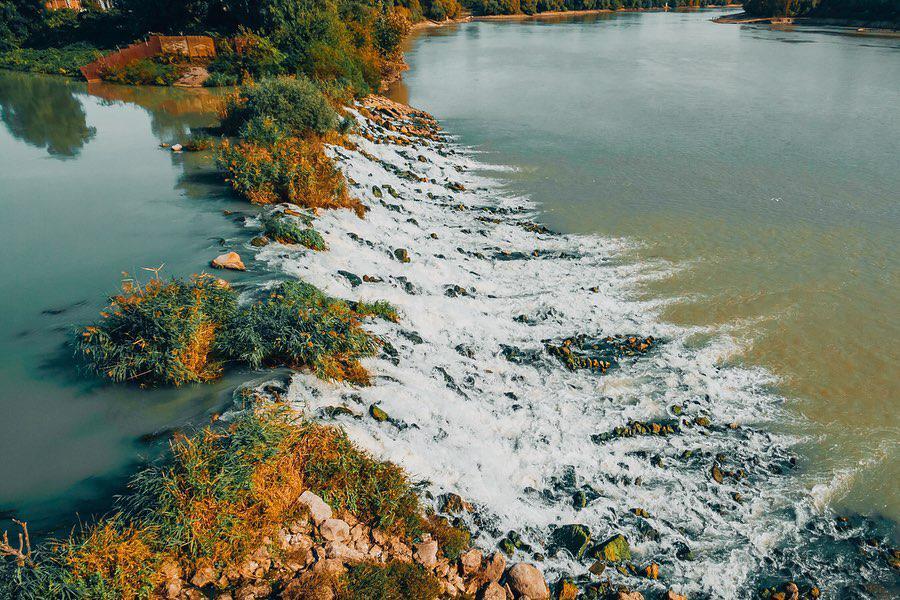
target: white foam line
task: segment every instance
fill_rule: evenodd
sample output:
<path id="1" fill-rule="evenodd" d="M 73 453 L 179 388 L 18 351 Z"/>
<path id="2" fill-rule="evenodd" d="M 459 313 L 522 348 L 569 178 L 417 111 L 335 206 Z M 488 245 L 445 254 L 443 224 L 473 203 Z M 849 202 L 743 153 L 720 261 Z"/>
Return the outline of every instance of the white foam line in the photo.
<path id="1" fill-rule="evenodd" d="M 363 221 L 348 211 L 327 211 L 315 221 L 330 249 L 316 254 L 273 244 L 261 250 L 258 257 L 289 275 L 302 278 L 335 295 L 354 299 L 391 301 L 402 313 L 401 324 L 372 323 L 370 329 L 389 340 L 399 353 L 399 365 L 381 358 L 366 361 L 376 384 L 360 390 L 296 375 L 288 397 L 311 412 L 343 404 L 360 416 L 335 418 L 356 442 L 380 456 L 402 465 L 435 495 L 452 490 L 477 505 L 487 524 L 477 542 L 489 548 L 511 529 L 539 549 L 552 525 L 577 522 L 589 525 L 596 540 L 621 531 L 630 539 L 642 563 L 660 561 L 665 583 L 649 582 L 660 591 L 670 586 L 723 598 L 741 597 L 750 576 L 778 541 L 794 534 L 799 526 L 778 516 L 799 499 L 784 477 L 770 476 L 763 465 L 770 458 L 782 456 L 791 439 L 744 426 L 763 424 L 779 415 L 780 399 L 770 393 L 771 375 L 759 369 L 722 368 L 722 362 L 739 351 L 736 340 L 720 332 L 699 349 L 685 344 L 687 337 L 710 328 L 683 328 L 662 322 L 656 316 L 664 301 L 634 301 L 632 292 L 639 281 L 661 276 L 680 266 L 660 263 L 649 265 L 624 259 L 637 245 L 629 240 L 591 236 L 534 234 L 515 223 L 536 217 L 532 202 L 506 193 L 500 182 L 478 175 L 473 154 L 450 144 L 409 147 L 378 145 L 357 137 L 359 147 L 383 162 L 373 162 L 355 150 L 333 149 L 342 170 L 359 185 L 353 190 L 371 209 Z M 630 333 L 660 337 L 667 341 L 647 357 L 600 377 L 592 373 L 567 371 L 548 357 L 537 366 L 514 364 L 500 354 L 501 345 L 540 350 L 541 340 L 581 333 L 596 334 Z M 693 428 L 675 436 L 620 438 L 597 446 L 590 437 L 635 420 L 670 418 L 668 406 L 682 404 L 689 415 L 707 414 L 715 423 L 741 423 L 739 430 Z M 550 479 L 562 475 L 566 466 L 573 468 L 579 486 L 591 485 L 601 496 L 577 512 L 566 495 L 549 499 Z M 751 474 L 749 481 L 714 484 L 707 475 L 715 454 L 721 451 Z M 583 574 L 585 567 L 559 555 L 543 564 L 550 573 Z M 629 510 L 639 507 L 651 513 L 647 523 L 661 533 L 659 541 L 641 538 L 639 521 Z M 337 270 L 381 277 L 385 281 L 352 288 Z M 365 414 L 376 403 L 401 425 L 376 422 Z M 382 164 L 437 180 L 436 184 L 401 179 Z M 529 260 L 499 260 L 493 256 L 499 251 L 541 254 Z M 675 560 L 678 541 L 686 542 L 697 556 L 695 561 Z M 371 188 L 390 184 L 401 196 L 376 198 Z M 470 297 L 447 297 L 447 284 L 473 290 Z M 391 253 L 400 247 L 409 251 L 411 263 L 400 263 Z M 456 193 L 443 186 L 446 181 L 462 183 L 467 191 Z M 534 325 L 515 321 L 517 315 L 539 316 Z M 411 342 L 400 330 L 421 335 L 422 343 Z M 485 212 L 481 207 L 512 210 L 509 214 Z M 740 505 L 730 497 L 737 490 L 746 498 Z M 663 467 L 652 465 L 653 455 L 662 457 Z M 695 452 L 694 459 L 680 459 L 685 450 Z"/>

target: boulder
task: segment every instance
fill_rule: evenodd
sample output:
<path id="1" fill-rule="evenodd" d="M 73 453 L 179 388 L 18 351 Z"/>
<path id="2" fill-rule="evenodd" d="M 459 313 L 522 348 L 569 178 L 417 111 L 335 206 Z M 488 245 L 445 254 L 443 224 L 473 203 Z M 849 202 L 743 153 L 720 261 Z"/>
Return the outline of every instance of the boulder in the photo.
<path id="1" fill-rule="evenodd" d="M 350 527 L 344 520 L 330 518 L 323 521 L 319 526 L 319 531 L 322 537 L 327 541 L 344 542 L 350 538 Z"/>
<path id="2" fill-rule="evenodd" d="M 495 582 L 490 582 L 480 591 L 478 596 L 479 600 L 507 600 L 505 589 Z"/>
<path id="3" fill-rule="evenodd" d="M 625 590 L 627 591 L 620 591 L 616 597 L 616 600 L 644 600 L 644 596 L 639 592 Z"/>
<path id="4" fill-rule="evenodd" d="M 672 590 L 668 590 L 665 596 L 664 595 L 664 600 L 687 600 L 686 596 L 678 594 Z"/>
<path id="5" fill-rule="evenodd" d="M 409 263 L 411 259 L 410 258 L 408 250 L 403 248 L 399 248 L 394 250 L 394 254 L 395 258 L 401 262 L 405 263 Z"/>
<path id="6" fill-rule="evenodd" d="M 300 504 L 306 506 L 314 523 L 318 525 L 326 520 L 331 518 L 333 513 L 331 507 L 315 494 L 308 490 L 303 492 L 299 498 Z"/>
<path id="7" fill-rule="evenodd" d="M 194 587 L 202 588 L 216 581 L 217 575 L 215 570 L 210 561 L 204 561 L 200 560 L 197 565 L 197 568 L 190 582 Z"/>
<path id="8" fill-rule="evenodd" d="M 182 152 L 183 150 L 183 145 L 181 144 L 175 143 L 177 144 L 174 144 L 170 147 L 173 152 Z"/>
<path id="9" fill-rule="evenodd" d="M 461 571 L 464 576 L 468 576 L 477 571 L 481 565 L 483 557 L 481 550 L 473 548 L 463 553 L 460 557 L 460 563 Z"/>
<path id="10" fill-rule="evenodd" d="M 485 582 L 498 582 L 500 579 L 506 567 L 506 557 L 501 553 L 495 552 L 487 559 L 486 564 L 480 576 L 481 580 Z"/>
<path id="11" fill-rule="evenodd" d="M 373 404 L 370 408 L 369 412 L 371 417 L 375 420 L 379 422 L 385 422 L 389 420 L 389 415 L 382 409 Z"/>
<path id="12" fill-rule="evenodd" d="M 414 558 L 418 563 L 429 569 L 434 567 L 437 561 L 437 555 L 438 545 L 435 540 L 426 540 L 415 545 Z"/>
<path id="13" fill-rule="evenodd" d="M 616 562 L 630 560 L 631 556 L 630 547 L 626 538 L 623 535 L 619 534 L 612 537 L 600 544 L 595 553 L 596 558 L 601 558 L 609 562 Z"/>
<path id="14" fill-rule="evenodd" d="M 581 559 L 586 551 L 590 542 L 591 538 L 589 529 L 585 526 L 580 524 L 570 524 L 556 528 L 552 533 L 551 538 L 553 547 L 565 549 L 576 559 Z"/>
<path id="15" fill-rule="evenodd" d="M 560 600 L 576 600 L 578 596 L 579 591 L 576 585 L 570 581 L 565 580 L 560 584 L 557 598 Z"/>
<path id="16" fill-rule="evenodd" d="M 540 570 L 535 566 L 525 563 L 519 563 L 510 568 L 507 574 L 507 581 L 510 587 L 517 596 L 526 596 L 531 600 L 549 600 L 550 592 L 548 587 Z"/>
<path id="17" fill-rule="evenodd" d="M 246 268 L 238 253 L 232 251 L 218 256 L 211 261 L 211 266 L 215 268 L 245 271 Z"/>

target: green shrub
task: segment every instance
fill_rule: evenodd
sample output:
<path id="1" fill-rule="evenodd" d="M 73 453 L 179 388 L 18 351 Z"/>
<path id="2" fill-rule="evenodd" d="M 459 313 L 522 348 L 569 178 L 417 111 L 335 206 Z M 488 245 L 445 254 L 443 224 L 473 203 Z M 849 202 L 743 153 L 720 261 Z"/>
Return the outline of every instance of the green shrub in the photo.
<path id="1" fill-rule="evenodd" d="M 424 13 L 428 18 L 439 21 L 456 18 L 461 14 L 461 7 L 458 0 L 426 0 L 423 4 Z"/>
<path id="2" fill-rule="evenodd" d="M 310 227 L 301 228 L 297 223 L 277 213 L 266 217 L 263 221 L 265 235 L 270 238 L 280 243 L 287 244 L 300 244 L 308 248 L 318 251 L 326 250 L 327 246 L 318 231 Z"/>
<path id="3" fill-rule="evenodd" d="M 59 48 L 36 49 L 26 48 L 21 48 L 0 52 L 0 68 L 19 71 L 75 76 L 80 75 L 80 68 L 102 56 L 102 52 L 95 47 L 85 44 L 76 44 Z"/>
<path id="4" fill-rule="evenodd" d="M 237 40 L 221 39 L 217 42 L 217 56 L 208 66 L 211 78 L 206 85 L 234 85 L 261 78 L 280 74 L 283 70 L 282 64 L 286 56 L 276 48 L 269 39 L 242 28 L 238 34 Z"/>
<path id="5" fill-rule="evenodd" d="M 348 583 L 346 591 L 346 600 L 434 600 L 440 596 L 441 588 L 436 578 L 419 565 L 395 561 L 383 565 L 363 563 L 352 567 L 347 574 Z"/>
<path id="6" fill-rule="evenodd" d="M 228 101 L 223 114 L 222 125 L 226 131 L 236 133 L 249 121 L 256 119 L 269 119 L 286 131 L 294 135 L 302 135 L 310 133 L 323 134 L 336 129 L 339 125 L 340 119 L 318 87 L 311 81 L 304 77 L 295 78 L 279 77 L 261 80 L 258 84 L 242 87 L 239 93 Z"/>
<path id="7" fill-rule="evenodd" d="M 102 79 L 116 83 L 132 85 L 157 85 L 162 86 L 174 84 L 183 75 L 184 67 L 174 63 L 166 57 L 158 57 L 153 59 L 148 58 L 135 60 L 121 67 L 110 67 L 103 69 L 100 75 Z"/>
<path id="8" fill-rule="evenodd" d="M 133 382 L 141 384 L 179 384 L 208 381 L 219 377 L 222 364 L 214 359 L 217 332 L 231 321 L 237 307 L 235 292 L 223 282 L 210 276 L 199 275 L 186 282 L 176 279 L 166 282 L 155 278 L 143 286 L 131 280 L 123 282 L 122 293 L 111 298 L 109 307 L 101 314 L 103 319 L 95 324 L 77 329 L 76 353 L 90 371 L 113 382 Z"/>
<path id="9" fill-rule="evenodd" d="M 221 344 L 226 355 L 256 368 L 266 365 L 284 365 L 297 368 L 306 366 L 312 368 L 319 377 L 328 380 L 341 380 L 364 385 L 368 384 L 369 376 L 358 360 L 373 355 L 380 344 L 379 340 L 362 329 L 360 322 L 362 315 L 353 310 L 347 302 L 329 297 L 310 284 L 300 281 L 286 281 L 277 286 L 266 298 L 242 310 L 231 326 L 222 335 Z"/>

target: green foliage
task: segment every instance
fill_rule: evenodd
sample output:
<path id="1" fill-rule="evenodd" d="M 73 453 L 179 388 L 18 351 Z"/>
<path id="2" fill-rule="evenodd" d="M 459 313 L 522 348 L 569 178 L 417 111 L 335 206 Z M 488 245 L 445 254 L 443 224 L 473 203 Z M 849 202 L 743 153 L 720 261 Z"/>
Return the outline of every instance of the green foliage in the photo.
<path id="1" fill-rule="evenodd" d="M 102 52 L 92 46 L 85 44 L 75 44 L 58 48 L 35 49 L 31 48 L 16 48 L 0 53 L 0 68 L 19 71 L 75 76 L 80 73 L 80 67 L 102 56 Z"/>
<path id="2" fill-rule="evenodd" d="M 117 501 L 114 513 L 62 539 L 39 546 L 33 556 L 36 566 L 18 568 L 9 560 L 4 578 L 12 598 L 56 598 L 129 599 L 154 597 L 164 591 L 167 564 L 180 566 L 188 575 L 202 566 L 213 569 L 214 580 L 226 573 L 232 575 L 258 547 L 278 538 L 278 532 L 304 517 L 304 509 L 295 499 L 307 489 L 323 497 L 337 512 L 347 511 L 365 524 L 398 535 L 411 544 L 423 521 L 418 498 L 402 468 L 377 460 L 354 445 L 342 430 L 305 420 L 284 408 L 254 400 L 226 426 L 208 427 L 189 436 L 178 436 L 171 442 L 171 455 L 164 464 L 141 471 L 129 484 L 131 492 Z M 387 599 L 435 599 L 440 589 L 436 580 L 419 565 L 390 563 L 383 565 L 358 565 L 338 587 L 340 598 L 358 600 Z M 278 579 L 286 574 L 273 568 L 267 576 Z M 326 583 L 315 579 L 312 586 Z"/>
<path id="3" fill-rule="evenodd" d="M 237 308 L 236 295 L 228 286 L 209 276 L 196 276 L 188 282 L 175 279 L 168 282 L 155 279 L 142 286 L 133 281 L 125 281 L 122 293 L 111 298 L 109 307 L 102 313 L 103 319 L 95 324 L 77 329 L 76 353 L 90 372 L 115 382 L 133 382 L 152 385 L 163 384 L 180 385 L 185 383 L 208 381 L 217 377 L 221 371 L 221 365 L 213 359 L 216 330 L 230 322 Z"/>
<path id="4" fill-rule="evenodd" d="M 104 80 L 116 83 L 134 85 L 170 85 L 174 83 L 182 76 L 184 69 L 180 65 L 175 64 L 163 57 L 151 59 L 139 59 L 131 62 L 121 67 L 112 67 L 104 69 L 100 74 Z"/>
<path id="5" fill-rule="evenodd" d="M 311 227 L 301 227 L 295 222 L 277 213 L 266 217 L 263 221 L 265 235 L 270 238 L 280 243 L 287 244 L 299 244 L 316 251 L 326 250 L 327 246 L 319 233 Z"/>
<path id="6" fill-rule="evenodd" d="M 302 281 L 286 281 L 277 286 L 266 298 L 242 310 L 230 328 L 223 332 L 221 345 L 227 355 L 256 368 L 266 365 L 309 366 L 320 377 L 327 380 L 343 380 L 363 385 L 368 384 L 368 374 L 359 363 L 360 359 L 374 354 L 381 342 L 360 327 L 360 314 L 354 311 L 347 302 L 329 297 L 313 286 Z"/>
<path id="7" fill-rule="evenodd" d="M 44 12 L 40 2 L 36 0 L 0 0 L 0 53 L 20 47 L 29 37 L 41 22 Z"/>
<path id="8" fill-rule="evenodd" d="M 900 22 L 900 3 L 895 0 L 746 0 L 743 4 L 745 10 L 748 14 L 767 17 L 804 16 L 847 19 L 863 21 L 871 20 L 875 21 Z"/>
<path id="9" fill-rule="evenodd" d="M 222 123 L 226 131 L 237 132 L 251 121 L 256 120 L 258 124 L 268 120 L 292 135 L 303 135 L 309 133 L 323 134 L 336 129 L 339 125 L 340 120 L 337 114 L 319 88 L 307 78 L 276 77 L 265 79 L 256 84 L 242 87 L 237 95 L 232 97 L 225 108 Z"/>
<path id="10" fill-rule="evenodd" d="M 235 85 L 256 79 L 278 75 L 283 71 L 282 64 L 286 57 L 272 43 L 269 39 L 242 28 L 239 32 L 237 42 L 230 39 L 220 39 L 217 43 L 217 56 L 209 65 L 210 78 L 207 82 L 207 86 L 220 85 Z"/>
<path id="11" fill-rule="evenodd" d="M 397 10 L 389 10 L 379 15 L 375 22 L 375 42 L 380 52 L 385 56 L 391 56 L 397 52 L 404 37 L 409 33 L 411 25 L 410 19 L 403 11 Z"/>
<path id="12" fill-rule="evenodd" d="M 469 531 L 461 527 L 456 527 L 450 524 L 446 518 L 435 515 L 430 515 L 423 523 L 424 529 L 431 534 L 433 538 L 438 542 L 439 547 L 446 558 L 452 561 L 458 559 L 461 553 L 470 546 L 471 535 Z"/>
<path id="13" fill-rule="evenodd" d="M 348 574 L 347 600 L 433 600 L 439 597 L 441 589 L 438 581 L 420 565 L 395 561 L 382 565 L 364 563 L 351 568 Z"/>
<path id="14" fill-rule="evenodd" d="M 458 0 L 424 0 L 422 3 L 424 15 L 429 18 L 438 21 L 456 18 L 460 16 L 462 8 Z"/>

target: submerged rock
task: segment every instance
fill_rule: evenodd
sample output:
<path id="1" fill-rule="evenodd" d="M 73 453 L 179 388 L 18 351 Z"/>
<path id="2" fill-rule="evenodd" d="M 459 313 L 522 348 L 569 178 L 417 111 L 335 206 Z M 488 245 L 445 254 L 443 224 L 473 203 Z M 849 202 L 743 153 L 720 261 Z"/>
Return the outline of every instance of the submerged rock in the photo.
<path id="1" fill-rule="evenodd" d="M 570 524 L 556 528 L 551 535 L 551 551 L 555 549 L 563 549 L 567 551 L 576 559 L 581 559 L 587 550 L 591 540 L 590 532 L 587 526 L 579 524 Z"/>
<path id="2" fill-rule="evenodd" d="M 356 287 L 362 284 L 363 280 L 357 275 L 351 272 L 344 270 L 338 270 L 337 273 L 343 277 L 348 280 L 352 287 Z"/>
<path id="3" fill-rule="evenodd" d="M 631 553 L 629 544 L 626 538 L 622 534 L 618 534 L 599 544 L 594 550 L 593 553 L 595 557 L 604 559 L 609 562 L 613 562 L 626 561 L 631 559 Z"/>
<path id="4" fill-rule="evenodd" d="M 411 259 L 408 251 L 404 248 L 395 249 L 393 253 L 395 258 L 401 262 L 405 263 L 409 263 Z"/>
<path id="5" fill-rule="evenodd" d="M 372 418 L 379 422 L 385 422 L 389 420 L 389 415 L 382 409 L 373 404 L 370 407 L 369 411 Z"/>
<path id="6" fill-rule="evenodd" d="M 597 339 L 593 339 L 583 335 L 565 339 L 559 344 L 547 343 L 546 348 L 550 354 L 557 357 L 570 370 L 588 369 L 598 371 L 602 374 L 619 363 L 623 358 L 639 356 L 648 353 L 657 342 L 652 336 L 646 337 L 618 335 Z"/>

